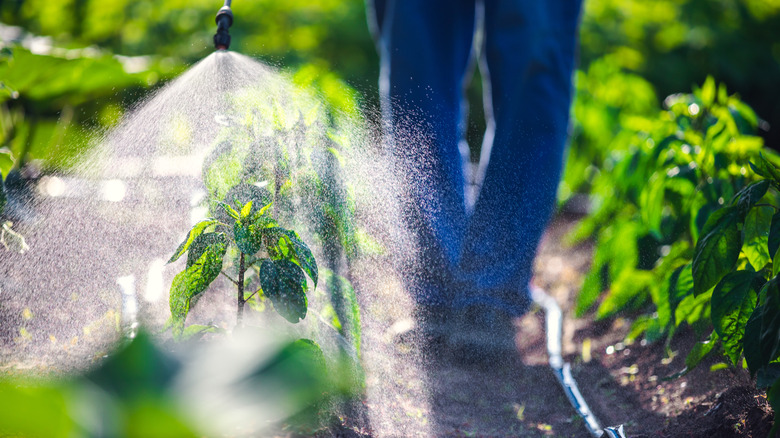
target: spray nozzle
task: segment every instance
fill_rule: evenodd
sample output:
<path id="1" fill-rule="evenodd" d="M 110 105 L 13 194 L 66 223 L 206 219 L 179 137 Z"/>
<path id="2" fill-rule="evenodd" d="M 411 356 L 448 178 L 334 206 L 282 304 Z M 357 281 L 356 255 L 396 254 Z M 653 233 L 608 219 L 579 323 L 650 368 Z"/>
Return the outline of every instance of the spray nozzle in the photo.
<path id="1" fill-rule="evenodd" d="M 230 6 L 231 0 L 226 0 L 224 5 L 218 12 L 216 16 L 217 31 L 214 37 L 214 45 L 217 50 L 227 50 L 230 45 L 231 38 L 228 31 L 233 22 L 233 14 Z"/>

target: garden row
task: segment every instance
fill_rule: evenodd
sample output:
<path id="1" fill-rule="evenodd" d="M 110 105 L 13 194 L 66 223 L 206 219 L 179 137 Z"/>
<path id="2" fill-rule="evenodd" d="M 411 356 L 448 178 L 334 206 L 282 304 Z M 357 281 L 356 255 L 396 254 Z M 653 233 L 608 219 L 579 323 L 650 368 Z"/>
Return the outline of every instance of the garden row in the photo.
<path id="1" fill-rule="evenodd" d="M 569 237 L 572 244 L 592 237 L 596 244 L 592 263 L 577 300 L 576 313 L 581 316 L 593 308 L 597 320 L 628 313 L 634 316 L 629 342 L 643 335 L 648 341 L 665 342 L 668 349 L 674 334 L 687 326 L 699 334 L 702 340 L 686 353 L 686 368 L 676 375 L 684 375 L 709 355 L 721 355 L 729 366 L 748 369 L 759 387 L 767 389 L 768 400 L 776 412 L 780 412 L 780 258 L 780 172 L 777 154 L 763 146 L 762 138 L 756 135 L 760 120 L 753 111 L 710 77 L 690 94 L 674 94 L 663 100 L 664 109 L 658 109 L 651 86 L 638 76 L 623 73 L 606 57 L 578 75 L 578 97 L 573 111 L 577 124 L 562 191 L 564 202 L 571 193 L 589 192 L 593 208 Z"/>

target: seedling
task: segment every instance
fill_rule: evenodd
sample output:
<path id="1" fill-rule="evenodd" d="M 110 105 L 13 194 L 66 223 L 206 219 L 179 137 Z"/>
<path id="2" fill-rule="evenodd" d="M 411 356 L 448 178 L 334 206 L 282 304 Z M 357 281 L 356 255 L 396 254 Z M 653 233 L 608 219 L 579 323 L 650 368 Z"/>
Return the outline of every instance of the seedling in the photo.
<path id="1" fill-rule="evenodd" d="M 307 296 L 308 286 L 306 275 L 310 278 L 316 288 L 318 277 L 318 268 L 312 252 L 295 231 L 282 228 L 271 215 L 272 203 L 264 190 L 254 185 L 240 184 L 229 191 L 224 200 L 218 201 L 216 217 L 202 220 L 193 227 L 168 262 L 174 262 L 187 252 L 187 267 L 174 278 L 170 292 L 171 325 L 175 338 L 189 337 L 212 328 L 195 325 L 185 328 L 185 321 L 190 309 L 199 297 L 221 273 L 237 287 L 237 306 L 236 327 L 242 327 L 244 307 L 247 301 L 257 294 L 270 300 L 275 310 L 289 322 L 296 323 L 306 317 L 308 304 Z M 238 275 L 235 279 L 222 270 L 224 257 L 231 246 L 238 250 Z M 258 283 L 259 287 L 250 293 L 246 286 Z"/>

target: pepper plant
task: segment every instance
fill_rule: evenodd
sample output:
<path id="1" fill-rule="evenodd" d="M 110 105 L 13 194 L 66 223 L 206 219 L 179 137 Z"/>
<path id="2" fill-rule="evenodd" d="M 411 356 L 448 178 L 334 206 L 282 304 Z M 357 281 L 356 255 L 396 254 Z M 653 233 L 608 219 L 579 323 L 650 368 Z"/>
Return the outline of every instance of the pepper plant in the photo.
<path id="1" fill-rule="evenodd" d="M 572 240 L 595 236 L 596 248 L 590 272 L 586 276 L 576 307 L 580 315 L 597 304 L 596 318 L 606 318 L 630 310 L 636 317 L 628 336 L 629 342 L 642 334 L 650 341 L 666 338 L 667 348 L 679 327 L 689 325 L 703 339 L 686 354 L 685 369 L 675 375 L 683 375 L 710 355 L 721 352 L 732 366 L 748 368 L 760 387 L 769 387 L 768 397 L 776 412 L 780 412 L 780 258 L 780 171 L 776 166 L 780 159 L 764 147 L 761 138 L 754 135 L 759 120 L 750 108 L 710 78 L 691 94 L 672 95 L 665 100 L 666 108 L 653 116 L 633 116 L 630 129 L 615 140 L 613 152 L 601 163 L 591 186 L 597 208 L 581 223 Z"/>
<path id="2" fill-rule="evenodd" d="M 222 213 L 201 221 L 194 226 L 172 256 L 169 263 L 187 254 L 186 268 L 174 278 L 170 292 L 171 325 L 175 336 L 192 335 L 209 328 L 201 326 L 184 327 L 186 317 L 195 301 L 220 274 L 227 276 L 237 289 L 237 327 L 242 325 L 244 308 L 247 301 L 256 295 L 261 295 L 270 300 L 275 310 L 288 321 L 296 323 L 306 317 L 308 302 L 306 294 L 308 290 L 307 274 L 316 287 L 318 276 L 317 264 L 311 251 L 296 232 L 280 226 L 271 214 L 272 203 L 259 187 L 251 185 L 238 185 L 229 191 L 224 200 L 216 202 Z M 223 261 L 230 246 L 237 250 L 237 279 L 223 271 Z M 247 285 L 255 284 L 254 290 L 248 290 Z"/>
<path id="3" fill-rule="evenodd" d="M 757 379 L 758 387 L 767 388 L 768 399 L 775 412 L 774 434 L 780 424 L 780 274 L 780 186 L 780 169 L 760 154 L 756 164 L 751 164 L 752 169 L 764 179 L 747 186 L 734 197 L 731 203 L 712 214 L 706 223 L 701 238 L 697 243 L 692 264 L 693 294 L 698 295 L 711 293 L 711 320 L 714 329 L 707 342 L 699 344 L 688 362 L 692 364 L 720 344 L 725 354 L 735 366 L 739 366 L 744 355 L 744 364 Z"/>

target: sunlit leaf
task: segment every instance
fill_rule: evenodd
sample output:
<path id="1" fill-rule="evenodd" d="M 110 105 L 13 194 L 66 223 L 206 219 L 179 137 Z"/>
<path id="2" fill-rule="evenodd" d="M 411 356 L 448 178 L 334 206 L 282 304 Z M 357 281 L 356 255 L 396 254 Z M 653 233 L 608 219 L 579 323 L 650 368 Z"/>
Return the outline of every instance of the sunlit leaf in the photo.
<path id="1" fill-rule="evenodd" d="M 744 241 L 742 250 L 745 255 L 752 266 L 758 271 L 771 261 L 771 256 L 768 245 L 770 230 L 774 208 L 766 206 L 752 207 L 746 216 L 743 227 Z"/>
<path id="2" fill-rule="evenodd" d="M 178 337 L 183 333 L 185 319 L 190 309 L 191 301 L 194 297 L 205 291 L 208 286 L 219 274 L 222 268 L 223 260 L 227 247 L 224 239 L 217 239 L 207 246 L 200 257 L 191 264 L 183 271 L 175 276 L 172 283 L 169 302 L 174 335 Z"/>
<path id="3" fill-rule="evenodd" d="M 694 293 L 698 296 L 711 288 L 727 273 L 733 268 L 739 256 L 742 240 L 738 227 L 739 214 L 737 208 L 732 206 L 722 208 L 711 215 L 704 227 L 701 234 L 703 237 L 696 243 L 695 254 L 693 262 Z"/>
<path id="4" fill-rule="evenodd" d="M 714 331 L 709 337 L 709 338 L 701 342 L 696 343 L 687 356 L 685 360 L 686 369 L 690 371 L 695 368 L 698 364 L 712 352 L 717 343 L 718 337 Z"/>
<path id="5" fill-rule="evenodd" d="M 213 219 L 206 219 L 197 223 L 188 233 L 185 239 L 179 246 L 167 263 L 172 263 L 182 256 L 190 247 L 195 239 L 209 227 L 218 224 L 219 222 Z"/>

